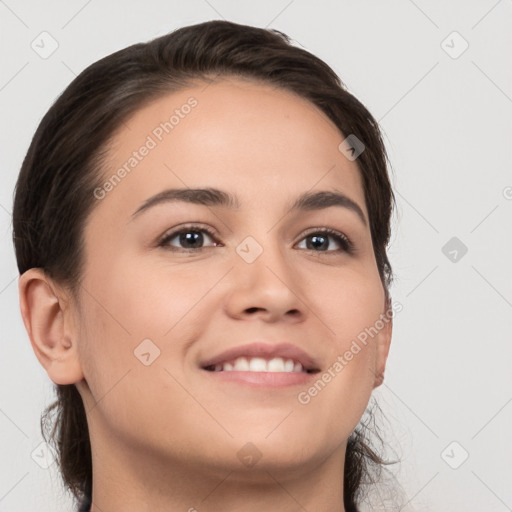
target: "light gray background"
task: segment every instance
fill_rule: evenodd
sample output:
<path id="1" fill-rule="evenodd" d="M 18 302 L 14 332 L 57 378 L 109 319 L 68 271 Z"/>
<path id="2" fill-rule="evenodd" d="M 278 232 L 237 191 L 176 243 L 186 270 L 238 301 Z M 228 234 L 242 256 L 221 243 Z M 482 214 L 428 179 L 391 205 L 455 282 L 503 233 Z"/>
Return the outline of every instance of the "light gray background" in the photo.
<path id="1" fill-rule="evenodd" d="M 512 174 L 511 170 L 512 98 L 512 73 L 509 60 L 512 46 L 512 1 L 327 1 L 307 2 L 303 0 L 240 2 L 219 0 L 123 2 L 122 1 L 0 1 L 0 37 L 1 59 L 0 92 L 1 167 L 0 220 L 3 240 L 0 257 L 1 392 L 0 401 L 0 511 L 70 511 L 69 498 L 62 493 L 55 464 L 43 470 L 30 456 L 40 443 L 39 418 L 42 408 L 53 400 L 52 384 L 33 353 L 19 313 L 16 266 L 11 240 L 12 191 L 21 164 L 36 126 L 57 96 L 80 71 L 95 60 L 133 43 L 147 40 L 184 25 L 222 18 L 241 23 L 278 29 L 330 64 L 349 88 L 381 122 L 393 167 L 393 179 L 398 205 L 389 255 L 397 278 L 391 292 L 404 308 L 395 318 L 394 333 L 385 383 L 375 394 L 386 414 L 385 437 L 402 459 L 397 476 L 416 511 L 504 511 L 512 508 L 512 399 L 510 334 L 512 330 Z M 58 42 L 58 49 L 45 60 L 30 47 L 44 30 Z M 454 236 L 469 249 L 463 257 L 459 251 L 446 256 L 441 249 Z M 464 43 L 454 30 L 470 45 L 460 56 Z M 470 457 L 460 465 L 466 451 Z"/>

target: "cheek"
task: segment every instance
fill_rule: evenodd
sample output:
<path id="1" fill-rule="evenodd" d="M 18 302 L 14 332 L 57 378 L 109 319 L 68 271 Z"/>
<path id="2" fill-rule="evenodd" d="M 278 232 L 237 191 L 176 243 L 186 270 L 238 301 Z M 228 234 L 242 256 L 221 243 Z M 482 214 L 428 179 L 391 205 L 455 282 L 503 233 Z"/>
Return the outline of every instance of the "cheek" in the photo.
<path id="1" fill-rule="evenodd" d="M 308 294 L 308 300 L 313 302 L 311 308 L 321 319 L 327 335 L 333 339 L 338 351 L 347 349 L 353 339 L 364 339 L 368 332 L 377 322 L 383 312 L 384 298 L 384 290 L 377 272 L 371 272 L 366 269 L 354 270 L 348 268 L 326 275 L 316 276 L 314 282 L 310 283 L 310 289 L 315 291 Z"/>
<path id="2" fill-rule="evenodd" d="M 120 302 L 120 314 L 128 326 L 134 337 L 162 339 L 172 336 L 173 331 L 179 327 L 182 333 L 189 322 L 189 315 L 200 303 L 203 298 L 215 285 L 218 280 L 218 273 L 208 269 L 199 270 L 192 266 L 181 265 L 171 266 L 164 263 L 158 262 L 148 267 L 147 262 L 141 262 L 136 271 L 131 270 L 132 265 L 120 266 L 111 283 L 111 288 Z"/>
<path id="3" fill-rule="evenodd" d="M 321 372 L 319 372 L 309 388 L 303 389 L 297 397 L 299 407 L 304 409 L 305 416 L 315 420 L 316 429 L 335 445 L 347 438 L 356 427 L 366 408 L 373 389 L 375 374 L 376 346 L 376 338 L 357 336 L 362 332 L 361 325 L 354 316 L 340 316 L 340 322 L 337 326 L 337 336 L 331 347 L 330 354 Z M 323 425 L 323 429 L 318 426 Z"/>
<path id="4" fill-rule="evenodd" d="M 120 345 L 133 351 L 137 345 L 147 338 L 158 344 L 172 336 L 177 330 L 182 334 L 189 323 L 189 315 L 200 302 L 202 298 L 219 278 L 211 272 L 199 275 L 197 271 L 190 266 L 188 271 L 184 266 L 166 266 L 159 263 L 148 266 L 147 262 L 134 258 L 129 261 L 121 257 L 111 266 L 114 270 L 108 274 L 98 275 L 88 283 L 89 289 L 94 290 L 94 299 L 91 304 L 91 318 L 88 325 L 93 325 L 99 338 L 112 337 L 110 343 Z"/>
<path id="5" fill-rule="evenodd" d="M 90 286 L 85 284 L 89 294 L 85 293 L 81 315 L 80 346 L 80 356 L 85 378 L 93 396 L 97 400 L 106 395 L 130 368 L 133 356 L 131 347 L 132 339 L 129 332 L 128 324 L 112 302 L 108 300 L 108 306 L 103 305 L 107 302 L 106 297 Z"/>
<path id="6" fill-rule="evenodd" d="M 378 275 L 367 275 L 347 272 L 342 278 L 335 280 L 325 280 L 323 292 L 315 295 L 315 303 L 312 307 L 318 314 L 324 324 L 326 335 L 321 337 L 329 355 L 323 379 L 316 387 L 323 396 L 317 402 L 336 404 L 337 410 L 346 415 L 349 410 L 355 426 L 367 404 L 373 388 L 378 340 L 381 332 L 381 314 L 383 313 L 384 291 Z M 314 395 L 316 390 L 311 390 Z M 322 379 L 321 373 L 318 379 Z"/>
<path id="7" fill-rule="evenodd" d="M 87 327 L 86 339 L 87 354 L 84 371 L 93 395 L 97 400 L 116 386 L 111 398 L 123 394 L 123 400 L 102 401 L 102 407 L 108 407 L 111 416 L 121 417 L 126 414 L 126 403 L 151 403 L 150 397 L 156 397 L 165 392 L 165 386 L 177 386 L 165 370 L 183 375 L 185 365 L 190 363 L 187 358 L 188 348 L 209 327 L 205 319 L 211 315 L 204 309 L 212 305 L 212 301 L 202 300 L 219 279 L 212 271 L 202 277 L 195 271 L 184 271 L 177 266 L 173 268 L 158 268 L 158 264 L 146 269 L 141 262 L 124 265 L 121 259 L 114 267 L 115 271 L 84 285 L 95 295 L 94 300 L 86 294 L 87 309 L 84 322 Z M 178 396 L 186 399 L 178 389 Z M 168 395 L 176 397 L 176 390 Z"/>

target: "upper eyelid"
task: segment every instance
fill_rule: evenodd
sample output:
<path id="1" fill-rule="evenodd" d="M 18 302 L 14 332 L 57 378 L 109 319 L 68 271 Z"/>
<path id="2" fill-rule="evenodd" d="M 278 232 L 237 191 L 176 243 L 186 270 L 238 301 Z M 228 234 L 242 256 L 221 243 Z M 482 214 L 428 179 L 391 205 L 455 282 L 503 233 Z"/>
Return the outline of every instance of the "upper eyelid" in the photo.
<path id="1" fill-rule="evenodd" d="M 219 236 L 218 231 L 213 228 L 204 226 L 200 224 L 191 224 L 180 227 L 171 228 L 165 232 L 161 237 L 162 239 L 172 235 L 176 235 L 182 232 L 187 230 L 194 231 L 204 231 L 213 236 Z M 304 236 L 311 233 L 320 232 L 327 232 L 330 230 L 335 233 L 327 233 L 330 234 L 338 234 L 347 238 L 349 238 L 346 234 L 334 228 L 324 227 L 313 227 L 308 229 L 301 235 Z"/>
<path id="2" fill-rule="evenodd" d="M 160 238 L 161 240 L 169 237 L 170 236 L 174 236 L 179 234 L 188 230 L 191 231 L 204 231 L 211 236 L 219 236 L 217 231 L 213 228 L 204 226 L 200 224 L 192 224 L 168 229 L 164 233 Z"/>

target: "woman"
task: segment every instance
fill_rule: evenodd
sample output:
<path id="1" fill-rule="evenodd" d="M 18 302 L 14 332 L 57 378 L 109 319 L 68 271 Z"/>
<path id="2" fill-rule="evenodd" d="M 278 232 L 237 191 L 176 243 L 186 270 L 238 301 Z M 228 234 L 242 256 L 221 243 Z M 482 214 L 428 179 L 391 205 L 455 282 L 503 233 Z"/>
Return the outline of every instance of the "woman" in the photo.
<path id="1" fill-rule="evenodd" d="M 91 65 L 70 84 L 44 117 L 33 138 L 17 181 L 13 215 L 14 240 L 18 265 L 21 313 L 35 354 L 56 386 L 58 398 L 46 413 L 57 412 L 52 434 L 64 483 L 80 502 L 80 511 L 181 510 L 274 510 L 357 511 L 364 496 L 363 482 L 384 463 L 365 440 L 359 424 L 374 388 L 382 384 L 391 338 L 393 308 L 389 291 L 392 276 L 387 254 L 393 198 L 387 170 L 386 153 L 376 121 L 324 62 L 292 44 L 283 33 L 221 21 L 213 21 L 180 29 L 168 35 L 121 50 Z"/>

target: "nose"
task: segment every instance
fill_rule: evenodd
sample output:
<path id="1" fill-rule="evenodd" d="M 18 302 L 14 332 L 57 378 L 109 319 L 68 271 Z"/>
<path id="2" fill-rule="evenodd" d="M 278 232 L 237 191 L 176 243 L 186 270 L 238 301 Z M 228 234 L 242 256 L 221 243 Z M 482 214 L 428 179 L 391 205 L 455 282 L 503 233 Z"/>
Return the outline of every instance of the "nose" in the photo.
<path id="1" fill-rule="evenodd" d="M 307 309 L 305 305 L 299 280 L 291 265 L 290 259 L 286 254 L 287 249 L 278 246 L 277 242 L 269 242 L 262 247 L 263 251 L 254 260 L 245 258 L 243 251 L 234 253 L 235 264 L 231 276 L 230 292 L 226 304 L 226 311 L 232 317 L 238 319 L 258 319 L 268 322 L 284 321 L 288 323 L 299 323 L 305 321 Z"/>

